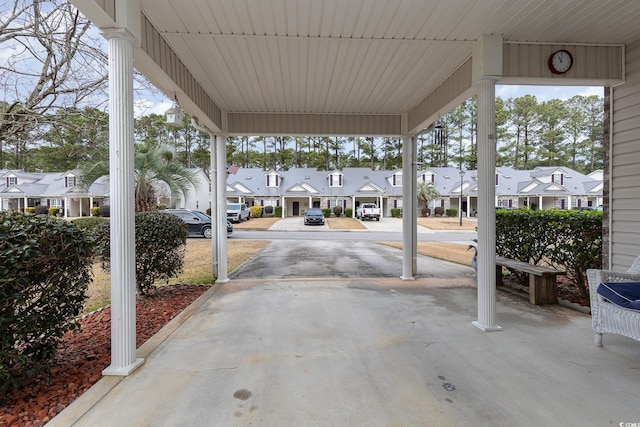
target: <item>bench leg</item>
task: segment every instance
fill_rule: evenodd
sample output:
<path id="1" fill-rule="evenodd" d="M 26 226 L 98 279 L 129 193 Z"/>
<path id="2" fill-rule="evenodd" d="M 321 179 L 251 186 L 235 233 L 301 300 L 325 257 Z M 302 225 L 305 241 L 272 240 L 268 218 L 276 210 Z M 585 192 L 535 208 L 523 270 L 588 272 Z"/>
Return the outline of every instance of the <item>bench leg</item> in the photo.
<path id="1" fill-rule="evenodd" d="M 537 276 L 533 274 L 529 274 L 529 295 L 530 303 L 537 305 L 548 304 L 557 304 L 558 302 L 556 292 L 556 276 L 553 274 L 544 274 L 541 276 Z"/>

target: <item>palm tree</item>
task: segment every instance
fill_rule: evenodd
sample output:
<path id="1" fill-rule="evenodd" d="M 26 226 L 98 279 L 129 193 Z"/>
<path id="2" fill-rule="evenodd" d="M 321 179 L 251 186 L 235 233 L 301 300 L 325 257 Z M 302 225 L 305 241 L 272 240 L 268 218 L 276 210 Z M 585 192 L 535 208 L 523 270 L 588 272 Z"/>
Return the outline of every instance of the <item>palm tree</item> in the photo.
<path id="1" fill-rule="evenodd" d="M 164 146 L 157 146 L 150 144 L 135 144 L 134 161 L 135 185 L 134 191 L 135 207 L 135 212 L 142 212 L 154 210 L 157 205 L 157 192 L 161 182 L 170 190 L 172 196 L 179 196 L 184 197 L 196 184 L 195 174 L 178 162 L 177 156 L 172 150 Z M 81 184 L 86 190 L 102 176 L 109 175 L 109 160 L 101 160 L 92 164 L 88 164 L 82 168 L 82 175 Z"/>
<path id="2" fill-rule="evenodd" d="M 439 192 L 435 188 L 434 184 L 431 182 L 419 182 L 417 186 L 417 194 L 418 202 L 422 215 L 425 216 L 427 211 L 429 202 L 440 196 Z"/>

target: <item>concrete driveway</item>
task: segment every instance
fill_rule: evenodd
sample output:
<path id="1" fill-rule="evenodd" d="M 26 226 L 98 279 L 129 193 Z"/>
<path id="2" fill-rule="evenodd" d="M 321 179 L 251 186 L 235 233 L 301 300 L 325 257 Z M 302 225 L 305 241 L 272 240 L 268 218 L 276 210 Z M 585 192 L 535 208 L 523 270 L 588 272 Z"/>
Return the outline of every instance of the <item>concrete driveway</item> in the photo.
<path id="1" fill-rule="evenodd" d="M 263 277 L 243 278 L 240 273 L 228 283 L 214 287 L 137 352 L 146 362 L 128 378 L 106 377 L 51 422 L 51 426 L 423 426 L 514 426 L 617 425 L 640 422 L 640 410 L 637 405 L 640 380 L 640 343 L 623 337 L 605 336 L 603 349 L 593 346 L 590 316 L 559 306 L 533 306 L 522 298 L 498 292 L 497 319 L 505 330 L 486 334 L 470 325 L 476 318 L 477 292 L 466 267 L 430 260 L 430 274 L 411 282 L 392 277 L 279 277 L 272 271 Z M 265 264 L 270 251 L 263 251 L 254 261 Z M 394 261 L 386 254 L 378 258 L 380 264 Z"/>

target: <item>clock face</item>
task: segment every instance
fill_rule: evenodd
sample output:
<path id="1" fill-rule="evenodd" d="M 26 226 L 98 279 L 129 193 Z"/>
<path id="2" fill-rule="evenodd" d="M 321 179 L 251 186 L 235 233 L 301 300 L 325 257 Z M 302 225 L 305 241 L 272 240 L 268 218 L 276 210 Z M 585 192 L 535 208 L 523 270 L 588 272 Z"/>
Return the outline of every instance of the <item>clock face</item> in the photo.
<path id="1" fill-rule="evenodd" d="M 571 53 L 565 50 L 560 50 L 553 53 L 549 58 L 548 64 L 551 71 L 556 74 L 561 74 L 565 73 L 572 67 L 573 59 Z"/>

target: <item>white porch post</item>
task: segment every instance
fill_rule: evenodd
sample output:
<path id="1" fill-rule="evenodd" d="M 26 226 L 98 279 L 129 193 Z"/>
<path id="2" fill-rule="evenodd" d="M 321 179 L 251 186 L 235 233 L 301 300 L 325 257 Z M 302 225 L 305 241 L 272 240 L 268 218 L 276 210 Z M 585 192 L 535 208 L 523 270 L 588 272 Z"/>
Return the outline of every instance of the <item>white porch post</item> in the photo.
<path id="1" fill-rule="evenodd" d="M 93 196 L 90 196 L 89 199 L 89 216 L 93 217 L 93 210 L 92 212 L 93 204 Z"/>
<path id="2" fill-rule="evenodd" d="M 416 196 L 416 149 L 415 138 L 405 135 L 403 138 L 403 159 L 402 163 L 403 175 L 403 211 L 402 243 L 403 267 L 401 279 L 406 280 L 414 280 L 417 273 L 417 241 Z"/>
<path id="3" fill-rule="evenodd" d="M 286 216 L 286 200 L 284 196 L 281 196 L 280 200 L 282 201 L 280 203 L 282 207 L 281 212 L 281 218 L 285 218 Z"/>
<path id="4" fill-rule="evenodd" d="M 355 206 L 356 201 L 356 197 L 354 196 L 352 196 L 352 218 L 355 218 L 356 210 L 356 204 Z"/>
<path id="5" fill-rule="evenodd" d="M 478 101 L 478 273 L 478 320 L 473 322 L 474 326 L 484 331 L 498 331 L 502 329 L 496 322 L 496 279 L 495 256 L 496 249 L 495 236 L 496 227 L 494 202 L 495 198 L 495 164 L 496 150 L 495 127 L 495 80 L 490 78 L 483 78 L 477 83 Z"/>
<path id="6" fill-rule="evenodd" d="M 69 216 L 68 212 L 69 206 L 69 199 L 70 198 L 66 197 L 62 200 L 64 201 L 63 213 L 63 217 L 65 217 L 65 218 Z M 26 202 L 25 205 L 26 207 Z"/>
<path id="7" fill-rule="evenodd" d="M 540 211 L 543 207 L 543 199 L 542 195 L 539 195 L 539 204 L 538 208 Z"/>
<path id="8" fill-rule="evenodd" d="M 226 283 L 229 281 L 227 273 L 228 265 L 227 255 L 226 212 L 227 208 L 226 189 L 226 136 L 222 135 L 216 135 L 216 154 L 217 168 L 216 181 L 217 189 L 216 193 L 217 199 L 217 206 L 219 213 L 216 218 L 218 239 L 217 240 L 218 250 L 217 248 L 218 258 L 218 275 L 216 283 Z"/>
<path id="9" fill-rule="evenodd" d="M 210 140 L 210 151 L 211 155 L 210 160 L 210 169 L 211 167 L 210 178 L 211 197 L 210 201 L 212 222 L 212 238 L 211 242 L 212 258 L 212 275 L 217 280 L 219 276 L 219 272 L 220 268 L 219 264 L 218 243 L 222 236 L 219 233 L 218 221 L 216 219 L 221 216 L 226 217 L 226 212 L 221 212 L 218 205 L 218 193 L 217 178 L 218 174 L 217 163 L 216 136 L 208 132 Z M 226 235 L 226 228 L 225 230 L 225 237 Z"/>
<path id="10" fill-rule="evenodd" d="M 572 199 L 571 195 L 568 195 L 567 198 L 567 208 L 569 211 L 572 207 Z"/>
<path id="11" fill-rule="evenodd" d="M 466 216 L 468 219 L 471 215 L 470 213 L 471 211 L 471 197 L 469 196 L 467 196 L 466 200 L 467 206 Z"/>
<path id="12" fill-rule="evenodd" d="M 136 316 L 134 198 L 134 175 L 133 158 L 134 148 L 133 73 L 133 48 L 132 37 L 128 31 L 115 29 L 105 33 L 109 47 L 109 148 L 110 198 L 111 274 L 111 364 L 103 371 L 103 375 L 127 375 L 134 371 L 144 360 L 136 358 Z"/>

